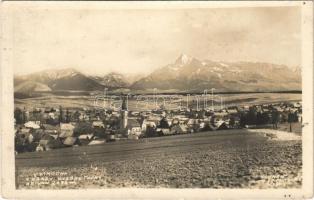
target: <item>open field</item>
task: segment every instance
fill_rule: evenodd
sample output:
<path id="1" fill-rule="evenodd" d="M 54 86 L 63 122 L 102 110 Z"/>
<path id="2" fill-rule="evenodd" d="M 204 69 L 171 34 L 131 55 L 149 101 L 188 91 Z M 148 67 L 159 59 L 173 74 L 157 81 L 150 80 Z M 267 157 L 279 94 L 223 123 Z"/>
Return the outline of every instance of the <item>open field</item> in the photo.
<path id="1" fill-rule="evenodd" d="M 197 101 L 200 108 L 204 108 L 204 98 L 200 95 L 191 95 L 187 100 L 187 96 L 183 95 L 155 95 L 142 95 L 138 96 L 129 97 L 129 110 L 137 111 L 138 110 L 147 110 L 154 109 L 156 105 L 159 106 L 164 105 L 168 109 L 175 109 L 180 107 L 186 107 L 188 99 L 189 105 L 196 109 Z M 220 97 L 222 97 L 224 106 L 230 106 L 249 105 L 256 104 L 273 103 L 293 101 L 301 101 L 301 94 L 289 93 L 249 93 L 247 94 L 221 94 L 214 97 L 214 106 L 216 110 L 221 107 Z M 51 107 L 56 107 L 60 106 L 71 108 L 90 108 L 95 106 L 95 102 L 96 96 L 60 96 L 48 95 L 46 96 L 21 99 L 15 99 L 15 107 L 25 108 L 40 107 L 47 107 L 48 104 Z M 114 100 L 107 101 L 105 104 L 101 96 L 98 96 L 97 105 L 106 107 L 110 104 L 115 107 L 120 107 L 122 99 L 118 96 L 108 96 L 108 98 L 113 98 Z M 211 97 L 209 93 L 207 99 L 207 107 L 211 106 Z M 155 104 L 155 98 L 157 99 Z"/>
<path id="2" fill-rule="evenodd" d="M 301 140 L 273 140 L 262 134 L 250 132 L 246 130 L 227 130 L 223 131 L 204 132 L 195 134 L 143 139 L 136 141 L 124 141 L 95 146 L 75 147 L 44 152 L 35 152 L 16 155 L 16 172 L 18 188 L 79 188 L 142 187 L 149 188 L 154 187 L 187 188 L 300 188 L 302 181 L 302 147 Z"/>
<path id="3" fill-rule="evenodd" d="M 295 134 L 301 135 L 302 133 L 302 123 L 300 122 L 296 122 L 298 123 L 293 123 L 291 124 L 292 126 L 292 132 L 297 133 Z M 278 126 L 278 130 L 289 132 L 290 131 L 289 127 L 290 129 L 290 125 L 289 123 L 279 123 Z"/>

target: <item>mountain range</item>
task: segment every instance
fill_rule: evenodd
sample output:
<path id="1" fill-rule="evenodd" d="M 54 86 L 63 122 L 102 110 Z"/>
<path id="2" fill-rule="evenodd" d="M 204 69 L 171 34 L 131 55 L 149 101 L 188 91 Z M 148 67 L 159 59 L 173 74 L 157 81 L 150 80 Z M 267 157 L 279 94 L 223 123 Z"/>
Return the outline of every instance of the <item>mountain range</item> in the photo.
<path id="1" fill-rule="evenodd" d="M 199 92 L 205 89 L 215 88 L 220 91 L 226 92 L 231 91 L 270 91 L 301 90 L 301 71 L 300 67 L 292 68 L 282 65 L 254 62 L 217 62 L 209 60 L 201 60 L 182 54 L 172 63 L 157 69 L 150 74 L 146 76 L 133 75 L 133 76 L 112 72 L 102 76 L 93 76 L 84 74 L 74 69 L 48 70 L 34 73 L 27 75 L 14 77 L 14 85 L 15 92 L 24 93 L 58 91 L 98 91 L 108 87 L 109 90 L 126 89 L 141 91 L 146 91 L 155 88 L 162 91 L 170 90 L 180 92 Z"/>

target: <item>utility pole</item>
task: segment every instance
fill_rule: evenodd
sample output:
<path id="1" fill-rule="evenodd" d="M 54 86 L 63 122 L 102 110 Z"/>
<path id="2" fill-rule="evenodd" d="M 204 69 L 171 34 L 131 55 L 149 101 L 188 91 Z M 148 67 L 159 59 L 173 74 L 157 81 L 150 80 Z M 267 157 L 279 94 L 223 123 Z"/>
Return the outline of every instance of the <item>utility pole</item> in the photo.
<path id="1" fill-rule="evenodd" d="M 196 99 L 197 107 L 197 111 L 199 111 L 199 99 L 198 95 Z"/>
<path id="2" fill-rule="evenodd" d="M 103 105 L 105 109 L 107 105 L 106 100 L 107 102 L 107 92 L 108 88 L 105 88 L 104 91 L 104 102 Z"/>
<path id="3" fill-rule="evenodd" d="M 208 104 L 207 105 L 208 98 L 208 90 L 205 89 L 204 91 L 205 99 L 205 106 L 207 110 Z"/>
<path id="4" fill-rule="evenodd" d="M 154 98 L 155 110 L 157 110 L 157 100 L 156 97 L 157 99 L 156 94 L 157 92 L 157 88 L 154 88 Z"/>
<path id="5" fill-rule="evenodd" d="M 215 88 L 213 88 L 211 89 L 212 95 L 212 111 L 214 111 L 214 105 L 213 100 L 214 102 L 214 96 L 213 96 Z"/>
<path id="6" fill-rule="evenodd" d="M 187 105 L 186 106 L 188 110 L 189 107 L 189 100 L 190 94 L 187 94 Z"/>
<path id="7" fill-rule="evenodd" d="M 165 96 L 163 99 L 163 103 L 164 109 L 166 109 L 166 105 Z"/>
<path id="8" fill-rule="evenodd" d="M 129 94 L 127 94 L 126 99 L 126 104 L 127 110 L 129 110 L 128 105 L 128 98 Z"/>

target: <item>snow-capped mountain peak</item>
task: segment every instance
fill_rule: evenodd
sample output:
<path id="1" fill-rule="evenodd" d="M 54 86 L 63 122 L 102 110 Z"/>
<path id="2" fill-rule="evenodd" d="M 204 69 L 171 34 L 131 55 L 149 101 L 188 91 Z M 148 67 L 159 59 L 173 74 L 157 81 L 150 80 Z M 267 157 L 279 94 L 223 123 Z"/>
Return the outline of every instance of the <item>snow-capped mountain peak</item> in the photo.
<path id="1" fill-rule="evenodd" d="M 42 72 L 36 73 L 42 78 L 47 78 L 51 80 L 55 80 L 60 79 L 66 77 L 71 77 L 75 76 L 79 74 L 79 72 L 74 69 L 70 68 L 68 68 L 64 69 L 55 70 L 55 69 L 50 70 L 46 70 Z"/>
<path id="2" fill-rule="evenodd" d="M 103 85 L 107 87 L 117 88 L 121 88 L 129 86 L 125 76 L 122 74 L 115 72 L 111 72 L 103 76 L 91 76 L 92 79 Z"/>
<path id="3" fill-rule="evenodd" d="M 222 91 L 253 91 L 262 90 L 266 91 L 273 90 L 300 90 L 300 73 L 297 73 L 286 66 L 276 65 L 278 64 L 246 62 L 219 62 L 206 59 L 207 60 L 201 60 L 182 54 L 174 62 L 154 71 L 149 75 L 133 83 L 131 87 L 137 89 L 148 89 L 153 88 L 164 89 L 200 91 L 204 89 L 213 87 L 218 88 Z"/>
<path id="4" fill-rule="evenodd" d="M 185 54 L 181 54 L 177 59 L 175 62 L 176 65 L 185 65 L 189 63 L 193 60 L 193 58 Z"/>

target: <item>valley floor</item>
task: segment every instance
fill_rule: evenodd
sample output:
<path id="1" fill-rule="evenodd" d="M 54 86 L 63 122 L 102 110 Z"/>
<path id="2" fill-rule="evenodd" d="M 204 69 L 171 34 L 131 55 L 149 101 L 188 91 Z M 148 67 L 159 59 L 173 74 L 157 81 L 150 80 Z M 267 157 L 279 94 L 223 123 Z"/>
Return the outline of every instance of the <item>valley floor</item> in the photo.
<path id="1" fill-rule="evenodd" d="M 15 107 L 32 109 L 36 107 L 45 107 L 48 105 L 51 107 L 57 107 L 61 106 L 65 108 L 95 108 L 95 96 L 69 96 L 51 95 L 46 96 L 21 99 L 15 98 L 14 103 Z M 247 94 L 224 94 L 220 95 L 223 99 L 225 107 L 233 106 L 265 104 L 285 102 L 290 102 L 301 101 L 302 97 L 302 94 L 286 93 L 249 93 Z M 129 99 L 128 102 L 129 110 L 135 111 L 148 110 L 155 109 L 155 103 L 152 96 L 140 95 L 141 98 L 134 97 Z M 168 108 L 178 108 L 178 105 L 186 105 L 186 96 L 182 95 L 158 95 L 158 102 L 157 102 L 159 106 L 164 104 L 163 99 L 164 97 Z M 189 104 L 196 110 L 196 96 L 191 95 L 189 99 Z M 216 98 L 214 105 L 215 109 L 220 109 L 221 103 L 220 98 Z M 202 109 L 203 103 L 203 98 L 200 98 L 200 109 Z M 103 105 L 103 101 L 99 101 L 97 105 Z M 179 99 L 183 99 L 180 103 Z M 208 100 L 208 104 L 211 102 Z M 116 101 L 121 103 L 119 100 Z"/>

